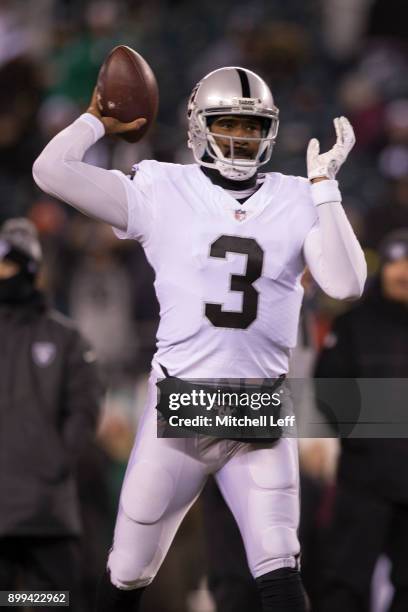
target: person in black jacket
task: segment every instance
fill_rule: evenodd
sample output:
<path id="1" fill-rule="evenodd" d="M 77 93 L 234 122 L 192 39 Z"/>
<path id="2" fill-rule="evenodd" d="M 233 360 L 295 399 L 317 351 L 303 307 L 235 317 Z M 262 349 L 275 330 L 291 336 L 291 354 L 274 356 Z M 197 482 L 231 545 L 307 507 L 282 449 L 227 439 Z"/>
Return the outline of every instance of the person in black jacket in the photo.
<path id="1" fill-rule="evenodd" d="M 74 474 L 77 460 L 95 432 L 102 389 L 97 372 L 94 356 L 90 348 L 70 321 L 47 307 L 43 294 L 36 290 L 35 283 L 41 259 L 41 250 L 34 226 L 27 219 L 11 219 L 4 224 L 0 233 L 0 590 L 26 589 L 31 590 L 71 590 L 71 609 L 76 611 L 75 589 L 77 584 L 79 537 L 81 530 L 79 502 Z"/>
<path id="2" fill-rule="evenodd" d="M 323 584 L 321 607 L 322 612 L 364 612 L 369 609 L 369 589 L 375 565 L 380 554 L 386 551 L 392 562 L 391 580 L 395 590 L 390 612 L 407 612 L 408 605 L 408 439 L 371 439 L 343 438 L 341 442 L 333 520 L 330 532 L 326 575 Z M 352 309 L 336 319 L 317 362 L 315 372 L 316 378 L 408 378 L 408 229 L 394 231 L 387 236 L 380 247 L 381 268 L 365 298 Z"/>

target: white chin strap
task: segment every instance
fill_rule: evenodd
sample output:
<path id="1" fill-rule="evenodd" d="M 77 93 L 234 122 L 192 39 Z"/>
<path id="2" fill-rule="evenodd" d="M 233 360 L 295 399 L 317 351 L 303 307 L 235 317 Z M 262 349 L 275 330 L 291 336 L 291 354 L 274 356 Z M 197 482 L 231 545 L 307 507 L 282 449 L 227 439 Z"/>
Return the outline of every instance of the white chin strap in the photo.
<path id="1" fill-rule="evenodd" d="M 216 168 L 220 173 L 224 177 L 231 180 L 242 181 L 251 178 L 257 171 L 257 166 L 256 164 L 249 166 L 250 165 L 242 166 L 237 166 L 217 160 L 214 164 Z M 244 161 L 248 160 L 241 160 Z"/>

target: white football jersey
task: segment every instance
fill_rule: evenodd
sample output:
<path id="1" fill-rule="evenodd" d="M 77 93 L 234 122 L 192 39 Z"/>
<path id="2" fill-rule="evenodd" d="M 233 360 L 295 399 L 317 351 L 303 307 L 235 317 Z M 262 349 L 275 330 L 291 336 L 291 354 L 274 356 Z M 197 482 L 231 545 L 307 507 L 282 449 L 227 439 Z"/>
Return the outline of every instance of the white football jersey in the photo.
<path id="1" fill-rule="evenodd" d="M 114 170 L 122 178 L 128 193 L 129 215 L 127 233 L 116 231 L 117 236 L 140 241 L 155 272 L 155 287 L 160 306 L 160 320 L 157 349 L 152 365 L 159 375 L 163 374 L 159 364 L 164 365 L 172 375 L 188 378 L 247 377 L 273 377 L 287 372 L 290 348 L 295 346 L 303 290 L 300 281 L 305 264 L 302 249 L 306 235 L 317 222 L 317 215 L 311 199 L 309 182 L 304 178 L 268 173 L 261 187 L 242 205 L 223 189 L 213 184 L 196 164 L 182 165 L 143 161 L 137 167 L 133 180 Z"/>

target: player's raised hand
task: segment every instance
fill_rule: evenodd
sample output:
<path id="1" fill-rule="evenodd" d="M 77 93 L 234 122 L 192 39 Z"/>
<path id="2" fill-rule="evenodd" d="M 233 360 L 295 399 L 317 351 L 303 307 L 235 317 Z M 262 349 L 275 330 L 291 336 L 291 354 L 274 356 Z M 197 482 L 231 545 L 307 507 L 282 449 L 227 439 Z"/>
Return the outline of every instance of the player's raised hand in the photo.
<path id="1" fill-rule="evenodd" d="M 146 118 L 140 118 L 128 123 L 124 123 L 112 117 L 102 116 L 101 111 L 100 103 L 98 99 L 98 94 L 97 87 L 95 87 L 93 93 L 87 112 L 92 114 L 98 118 L 104 125 L 106 134 L 121 134 L 129 132 L 132 132 L 141 128 L 146 124 Z"/>
<path id="2" fill-rule="evenodd" d="M 328 152 L 320 154 L 320 145 L 318 140 L 314 138 L 310 140 L 307 150 L 307 170 L 309 179 L 323 178 L 334 179 L 355 143 L 354 129 L 346 117 L 334 118 L 334 123 L 337 139 L 336 144 Z"/>

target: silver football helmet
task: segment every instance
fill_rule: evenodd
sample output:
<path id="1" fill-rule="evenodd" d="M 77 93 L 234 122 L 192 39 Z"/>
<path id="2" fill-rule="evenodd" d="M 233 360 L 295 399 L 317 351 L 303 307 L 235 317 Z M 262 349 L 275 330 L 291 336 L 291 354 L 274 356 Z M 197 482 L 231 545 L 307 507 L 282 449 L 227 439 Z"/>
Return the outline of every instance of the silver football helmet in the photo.
<path id="1" fill-rule="evenodd" d="M 217 169 L 224 177 L 235 180 L 244 180 L 254 175 L 258 168 L 269 161 L 277 135 L 279 123 L 279 110 L 274 104 L 272 93 L 266 83 L 252 71 L 238 67 L 224 67 L 211 72 L 198 83 L 193 90 L 188 103 L 188 145 L 192 150 L 195 161 L 202 166 Z M 265 120 L 261 137 L 254 138 L 244 137 L 222 136 L 223 140 L 229 140 L 229 155 L 225 156 L 210 129 L 210 119 L 226 115 L 240 115 L 260 117 Z M 239 153 L 235 155 L 234 148 L 236 141 L 250 140 L 259 142 L 257 152 L 252 159 L 239 159 Z"/>

